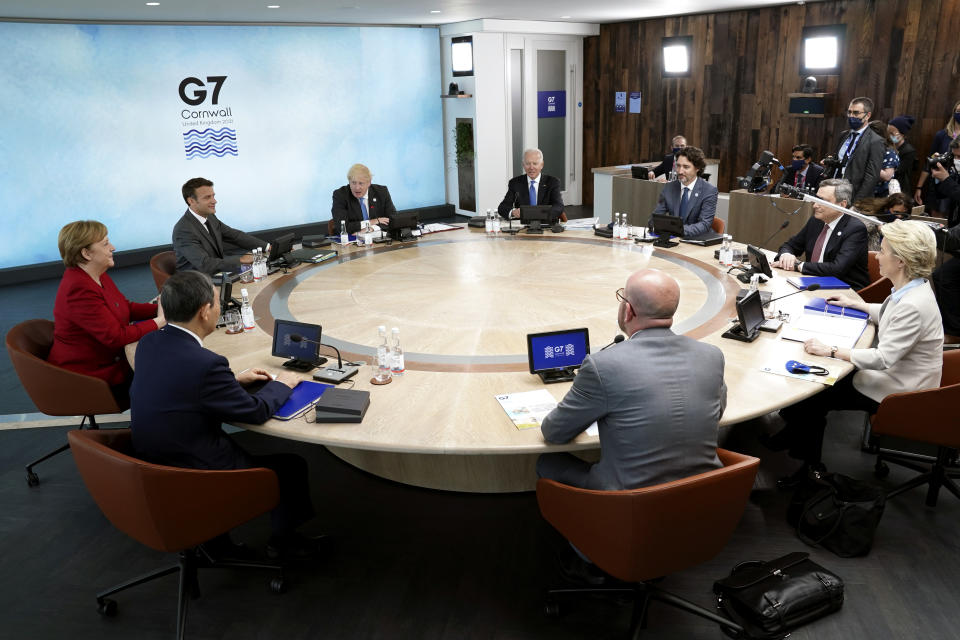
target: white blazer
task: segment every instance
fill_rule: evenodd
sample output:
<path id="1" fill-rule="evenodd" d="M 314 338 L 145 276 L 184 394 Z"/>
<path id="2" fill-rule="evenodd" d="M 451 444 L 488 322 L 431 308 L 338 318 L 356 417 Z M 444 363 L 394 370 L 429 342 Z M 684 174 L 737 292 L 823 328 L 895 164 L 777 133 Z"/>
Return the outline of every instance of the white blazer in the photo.
<path id="1" fill-rule="evenodd" d="M 870 304 L 870 320 L 878 325 L 877 340 L 872 348 L 851 350 L 850 360 L 858 369 L 853 378 L 853 386 L 860 392 L 878 402 L 890 394 L 939 387 L 942 370 L 943 326 L 940 312 L 931 286 L 926 280 L 923 285 L 910 288 L 898 301 L 889 296 L 882 304 Z"/>

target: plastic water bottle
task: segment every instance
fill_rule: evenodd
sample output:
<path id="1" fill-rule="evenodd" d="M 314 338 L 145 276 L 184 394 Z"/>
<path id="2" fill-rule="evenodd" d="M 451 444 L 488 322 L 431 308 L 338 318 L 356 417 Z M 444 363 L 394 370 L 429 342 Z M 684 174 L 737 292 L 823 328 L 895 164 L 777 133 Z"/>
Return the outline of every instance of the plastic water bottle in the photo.
<path id="1" fill-rule="evenodd" d="M 391 366 L 391 374 L 394 376 L 402 376 L 405 370 L 404 355 L 400 343 L 399 332 L 399 328 L 393 327 L 391 331 L 392 333 Z"/>
<path id="2" fill-rule="evenodd" d="M 724 234 L 723 239 L 723 243 L 721 247 L 719 256 L 721 264 L 725 266 L 732 266 L 733 261 L 732 254 L 732 237 L 728 234 Z"/>
<path id="3" fill-rule="evenodd" d="M 493 223 L 491 215 L 491 210 L 487 208 L 485 218 L 485 232 L 487 235 L 491 235 L 493 231 Z"/>
<path id="4" fill-rule="evenodd" d="M 268 270 L 267 259 L 266 254 L 263 248 L 257 248 L 258 253 L 260 273 L 261 278 L 265 278 L 268 274 Z"/>
<path id="5" fill-rule="evenodd" d="M 262 273 L 260 263 L 260 252 L 259 248 L 255 248 L 252 252 L 253 259 L 252 262 L 252 269 L 255 282 L 262 279 Z"/>
<path id="6" fill-rule="evenodd" d="M 340 227 L 340 245 L 346 245 L 349 241 L 349 237 L 346 228 L 345 221 L 342 219 Z"/>
<path id="7" fill-rule="evenodd" d="M 620 229 L 619 238 L 624 240 L 628 239 L 629 235 L 629 226 L 627 222 L 627 212 L 622 214 Z"/>
<path id="8" fill-rule="evenodd" d="M 244 330 L 249 331 L 253 330 L 255 326 L 254 314 L 251 306 L 249 300 L 248 292 L 246 288 L 242 288 L 241 291 L 242 298 L 241 313 L 241 317 L 243 322 Z"/>
<path id="9" fill-rule="evenodd" d="M 491 213 L 492 223 L 492 227 L 494 235 L 499 235 L 501 232 L 501 219 L 499 214 L 496 210 L 492 210 Z"/>
<path id="10" fill-rule="evenodd" d="M 615 215 L 614 222 L 612 230 L 612 238 L 616 239 L 620 239 L 620 230 L 621 226 L 620 219 L 620 213 L 616 211 Z"/>
<path id="11" fill-rule="evenodd" d="M 380 342 L 377 347 L 377 354 L 378 374 L 376 377 L 377 382 L 383 383 L 391 379 L 390 349 L 387 340 L 386 327 L 382 325 L 378 327 L 378 335 Z"/>

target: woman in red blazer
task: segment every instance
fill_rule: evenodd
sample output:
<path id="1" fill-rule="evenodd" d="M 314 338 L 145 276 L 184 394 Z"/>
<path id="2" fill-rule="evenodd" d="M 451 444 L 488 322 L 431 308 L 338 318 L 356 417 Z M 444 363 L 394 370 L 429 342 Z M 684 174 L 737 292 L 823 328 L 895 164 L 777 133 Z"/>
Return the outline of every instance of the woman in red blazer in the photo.
<path id="1" fill-rule="evenodd" d="M 54 310 L 54 340 L 48 359 L 51 363 L 76 372 L 101 378 L 108 383 L 121 406 L 129 406 L 128 393 L 132 372 L 124 353 L 125 345 L 137 341 L 145 334 L 166 324 L 161 308 L 156 304 L 133 303 L 123 296 L 106 272 L 114 264 L 113 255 L 115 248 L 109 241 L 106 226 L 96 221 L 77 221 L 63 226 L 58 237 L 58 247 L 66 268 L 57 293 Z M 131 320 L 144 322 L 131 324 Z"/>

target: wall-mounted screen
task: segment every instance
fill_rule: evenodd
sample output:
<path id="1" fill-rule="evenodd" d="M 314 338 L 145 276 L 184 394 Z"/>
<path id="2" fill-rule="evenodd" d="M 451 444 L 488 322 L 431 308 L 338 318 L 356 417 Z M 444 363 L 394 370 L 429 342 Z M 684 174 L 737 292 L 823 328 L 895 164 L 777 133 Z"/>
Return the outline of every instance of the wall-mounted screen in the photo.
<path id="1" fill-rule="evenodd" d="M 121 251 L 170 243 L 172 228 L 186 208 L 179 189 L 188 178 L 202 176 L 215 182 L 218 218 L 231 226 L 248 231 L 329 220 L 332 190 L 347 183 L 346 170 L 357 161 L 371 167 L 374 183 L 387 185 L 399 210 L 444 204 L 445 198 L 442 127 L 439 37 L 437 28 L 132 25 L 0 23 L 0 42 L 4 43 L 4 63 L 0 68 L 0 157 L 0 192 L 5 232 L 0 268 L 59 260 L 56 235 L 63 224 L 78 219 L 98 219 L 107 225 L 112 243 Z"/>

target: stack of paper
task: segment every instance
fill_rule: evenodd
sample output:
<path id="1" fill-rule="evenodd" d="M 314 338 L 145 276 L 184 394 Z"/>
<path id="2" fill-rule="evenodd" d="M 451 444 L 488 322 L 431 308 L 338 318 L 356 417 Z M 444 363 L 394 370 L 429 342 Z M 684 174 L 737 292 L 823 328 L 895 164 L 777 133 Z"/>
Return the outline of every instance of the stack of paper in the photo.
<path id="1" fill-rule="evenodd" d="M 849 316 L 840 316 L 812 313 L 808 311 L 795 317 L 783 331 L 782 339 L 803 342 L 814 337 L 826 345 L 850 348 L 854 347 L 866 326 L 867 320 L 863 318 L 857 318 Z"/>

